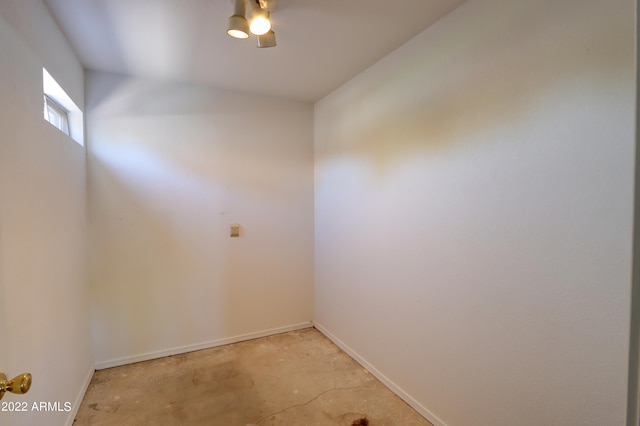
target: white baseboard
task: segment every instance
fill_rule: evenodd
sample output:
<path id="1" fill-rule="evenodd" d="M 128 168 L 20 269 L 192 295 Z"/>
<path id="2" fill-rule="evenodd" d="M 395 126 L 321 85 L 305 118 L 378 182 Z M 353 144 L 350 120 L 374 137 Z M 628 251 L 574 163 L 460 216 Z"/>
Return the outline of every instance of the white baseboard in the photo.
<path id="1" fill-rule="evenodd" d="M 331 332 L 323 326 L 315 322 L 313 326 L 348 354 L 399 397 L 435 426 L 448 426 L 432 412 L 406 392 L 400 387 L 388 378 Z"/>
<path id="2" fill-rule="evenodd" d="M 93 376 L 95 369 L 92 367 L 86 376 L 83 384 L 73 404 L 72 403 L 72 408 L 65 424 L 67 426 L 72 426 L 73 423 L 79 409 L 81 403 L 88 388 Z"/>
<path id="3" fill-rule="evenodd" d="M 301 329 L 314 327 L 312 321 L 286 326 L 230 337 L 196 344 L 182 346 L 159 351 L 144 353 L 96 363 L 94 369 L 99 370 L 148 360 L 210 348 L 268 336 Z"/>

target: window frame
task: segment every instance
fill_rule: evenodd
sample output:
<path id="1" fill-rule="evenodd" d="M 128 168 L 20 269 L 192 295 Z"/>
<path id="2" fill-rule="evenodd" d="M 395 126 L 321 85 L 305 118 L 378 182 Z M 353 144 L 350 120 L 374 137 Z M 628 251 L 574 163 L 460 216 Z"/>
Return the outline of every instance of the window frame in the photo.
<path id="1" fill-rule="evenodd" d="M 44 120 L 64 133 L 80 145 L 84 147 L 84 115 L 82 110 L 78 107 L 64 90 L 43 66 L 42 71 L 43 78 L 42 87 L 42 93 L 50 100 L 44 99 Z M 57 120 L 49 120 L 47 107 L 47 103 L 54 108 L 54 115 L 61 120 L 64 120 L 62 111 L 66 112 L 66 125 L 61 125 L 62 129 L 54 123 Z M 58 107 L 56 109 L 53 104 Z"/>
<path id="2" fill-rule="evenodd" d="M 70 137 L 69 128 L 69 112 L 63 107 L 50 97 L 44 93 L 44 116 L 45 120 L 58 129 Z M 53 114 L 55 118 L 51 118 Z"/>

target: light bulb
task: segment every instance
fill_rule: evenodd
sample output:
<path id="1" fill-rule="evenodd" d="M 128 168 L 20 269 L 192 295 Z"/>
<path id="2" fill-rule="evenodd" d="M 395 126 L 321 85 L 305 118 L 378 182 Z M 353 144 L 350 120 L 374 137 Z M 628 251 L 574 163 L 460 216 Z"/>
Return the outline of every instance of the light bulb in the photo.
<path id="1" fill-rule="evenodd" d="M 271 23 L 267 17 L 259 16 L 252 20 L 250 26 L 250 30 L 253 34 L 258 35 L 262 35 L 267 33 L 271 28 Z"/>
<path id="2" fill-rule="evenodd" d="M 240 30 L 230 29 L 229 28 L 228 33 L 229 35 L 235 38 L 241 39 L 245 39 L 249 37 L 249 35 L 245 32 Z"/>

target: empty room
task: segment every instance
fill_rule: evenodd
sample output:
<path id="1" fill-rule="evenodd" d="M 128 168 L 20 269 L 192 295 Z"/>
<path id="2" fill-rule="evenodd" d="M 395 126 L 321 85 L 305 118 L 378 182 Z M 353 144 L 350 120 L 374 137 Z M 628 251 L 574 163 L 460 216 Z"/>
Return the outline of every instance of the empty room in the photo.
<path id="1" fill-rule="evenodd" d="M 637 3 L 627 0 L 0 0 L 0 425 L 34 426 L 107 425 L 234 425 L 633 426 L 639 426 L 640 296 L 637 198 Z"/>

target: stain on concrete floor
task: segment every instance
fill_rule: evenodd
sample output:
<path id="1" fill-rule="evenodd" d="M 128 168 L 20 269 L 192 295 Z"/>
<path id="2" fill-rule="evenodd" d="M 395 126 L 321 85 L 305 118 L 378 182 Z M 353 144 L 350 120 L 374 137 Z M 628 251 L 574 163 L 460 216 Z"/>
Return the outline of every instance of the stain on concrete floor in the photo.
<path id="1" fill-rule="evenodd" d="M 351 426 L 353 422 L 366 417 L 370 426 L 427 426 L 432 424 L 422 417 L 317 330 L 310 328 L 239 343 L 98 371 L 93 378 L 75 419 L 74 426 L 91 425 L 165 425 L 284 426 Z"/>

